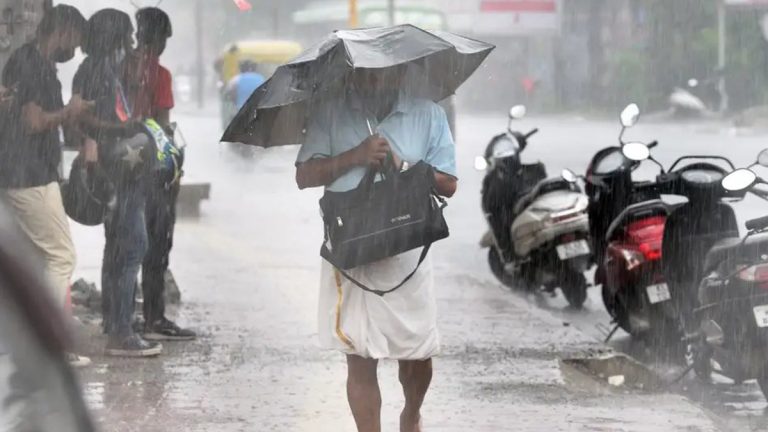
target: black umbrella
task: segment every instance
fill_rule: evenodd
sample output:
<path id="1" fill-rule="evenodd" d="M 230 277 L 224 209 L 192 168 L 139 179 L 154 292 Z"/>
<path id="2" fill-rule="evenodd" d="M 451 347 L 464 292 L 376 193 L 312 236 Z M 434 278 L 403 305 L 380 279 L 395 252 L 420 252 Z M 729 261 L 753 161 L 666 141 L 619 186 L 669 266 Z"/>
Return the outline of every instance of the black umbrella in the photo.
<path id="1" fill-rule="evenodd" d="M 305 123 L 314 110 L 322 109 L 322 101 L 342 96 L 346 81 L 353 69 L 384 69 L 405 65 L 404 91 L 416 97 L 425 97 L 437 102 L 449 97 L 475 71 L 495 47 L 489 44 L 442 31 L 427 32 L 409 24 L 386 28 L 336 31 L 289 63 L 278 68 L 274 75 L 254 92 L 229 125 L 222 138 L 226 142 L 237 142 L 265 147 L 303 143 Z"/>

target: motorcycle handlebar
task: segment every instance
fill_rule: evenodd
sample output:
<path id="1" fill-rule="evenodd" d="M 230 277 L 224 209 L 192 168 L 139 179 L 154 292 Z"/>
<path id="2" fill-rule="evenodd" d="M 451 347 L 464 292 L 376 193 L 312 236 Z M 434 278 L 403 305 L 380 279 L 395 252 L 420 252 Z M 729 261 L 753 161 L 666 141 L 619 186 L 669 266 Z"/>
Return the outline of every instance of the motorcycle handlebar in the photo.
<path id="1" fill-rule="evenodd" d="M 634 193 L 657 193 L 660 189 L 660 185 L 656 182 L 649 181 L 645 182 L 636 183 L 633 185 Z"/>
<path id="2" fill-rule="evenodd" d="M 750 192 L 750 193 L 756 196 L 765 200 L 768 200 L 768 191 L 762 190 L 754 187 L 748 191 Z"/>
<path id="3" fill-rule="evenodd" d="M 758 231 L 763 229 L 768 228 L 768 216 L 764 216 L 759 218 L 750 220 L 745 223 L 746 228 L 751 231 Z"/>
<path id="4" fill-rule="evenodd" d="M 659 143 L 657 142 L 659 141 L 655 140 L 648 144 L 648 148 L 651 149 L 657 147 Z"/>
<path id="5" fill-rule="evenodd" d="M 536 128 L 526 134 L 524 137 L 526 140 L 530 138 L 534 135 L 540 131 L 538 130 L 540 129 Z"/>

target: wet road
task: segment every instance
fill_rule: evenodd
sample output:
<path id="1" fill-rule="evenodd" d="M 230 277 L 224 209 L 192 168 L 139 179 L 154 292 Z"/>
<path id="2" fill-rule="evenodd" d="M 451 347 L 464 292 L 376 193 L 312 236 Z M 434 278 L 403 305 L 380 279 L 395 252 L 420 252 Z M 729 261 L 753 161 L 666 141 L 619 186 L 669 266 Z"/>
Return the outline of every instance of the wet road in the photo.
<path id="1" fill-rule="evenodd" d="M 344 395 L 345 364 L 340 354 L 318 351 L 314 338 L 321 232 L 317 206 L 320 191 L 297 192 L 293 180 L 294 147 L 257 152 L 253 159 L 245 162 L 217 143 L 219 128 L 217 119 L 188 113 L 178 119 L 190 146 L 187 170 L 191 179 L 209 180 L 213 183 L 212 200 L 204 204 L 201 220 L 180 222 L 171 265 L 183 291 L 184 303 L 178 314 L 179 321 L 200 331 L 200 340 L 188 344 L 166 344 L 166 355 L 151 360 L 115 360 L 101 357 L 103 338 L 92 328 L 88 349 L 96 365 L 82 372 L 86 395 L 105 431 L 354 431 Z M 481 174 L 472 169 L 473 156 L 481 154 L 490 135 L 504 128 L 504 117 L 461 117 L 458 135 L 460 193 L 452 200 L 447 214 L 453 236 L 436 247 L 434 252 L 444 353 L 435 363 L 436 377 L 425 407 L 425 431 L 601 431 L 740 430 L 764 423 L 764 401 L 750 387 L 693 390 L 705 402 L 692 404 L 684 395 L 624 393 L 575 381 L 560 373 L 559 359 L 601 350 L 598 324 L 608 322 L 594 288 L 584 313 L 565 311 L 562 299 L 540 299 L 511 293 L 493 280 L 477 242 L 485 229 L 478 204 Z M 567 166 L 582 173 L 593 151 L 617 140 L 618 126 L 566 117 L 522 121 L 521 128 L 541 127 L 542 132 L 532 140 L 526 157 L 545 160 L 552 175 Z M 735 157 L 738 166 L 752 161 L 765 136 L 734 136 L 717 126 L 644 126 L 630 132 L 631 137 L 661 140 L 656 154 L 664 162 L 681 153 L 717 149 Z M 101 242 L 99 229 L 75 228 L 80 260 L 79 274 L 97 281 Z M 384 399 L 384 431 L 394 431 L 401 400 L 394 364 L 384 362 L 380 374 Z M 748 202 L 741 206 L 742 214 L 768 211 L 768 205 Z M 723 406 L 726 396 L 735 401 Z"/>

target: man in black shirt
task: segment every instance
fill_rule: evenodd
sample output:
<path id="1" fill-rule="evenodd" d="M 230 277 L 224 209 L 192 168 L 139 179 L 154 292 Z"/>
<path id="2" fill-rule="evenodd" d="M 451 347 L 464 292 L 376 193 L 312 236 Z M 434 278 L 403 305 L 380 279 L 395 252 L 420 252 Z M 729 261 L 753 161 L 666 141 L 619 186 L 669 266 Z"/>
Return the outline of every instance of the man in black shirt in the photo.
<path id="1" fill-rule="evenodd" d="M 2 84 L 13 98 L 6 114 L 6 125 L 0 133 L 0 196 L 14 213 L 19 224 L 45 260 L 47 275 L 53 288 L 55 299 L 64 307 L 71 276 L 75 267 L 75 253 L 58 183 L 61 158 L 61 144 L 62 128 L 89 110 L 92 104 L 74 96 L 66 107 L 62 102 L 61 85 L 57 77 L 56 63 L 71 60 L 81 40 L 86 21 L 75 7 L 59 5 L 47 11 L 38 27 L 36 40 L 22 46 L 13 53 L 2 73 Z M 89 140 L 82 147 L 87 159 L 93 160 L 97 158 L 95 143 Z"/>

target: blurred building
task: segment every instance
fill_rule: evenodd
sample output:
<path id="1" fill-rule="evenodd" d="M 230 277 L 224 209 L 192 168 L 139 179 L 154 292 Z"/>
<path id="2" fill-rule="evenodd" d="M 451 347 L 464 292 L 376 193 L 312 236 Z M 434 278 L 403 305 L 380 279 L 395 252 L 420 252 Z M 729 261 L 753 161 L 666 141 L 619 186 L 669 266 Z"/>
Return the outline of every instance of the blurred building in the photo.
<path id="1" fill-rule="evenodd" d="M 501 109 L 517 103 L 525 103 L 538 110 L 579 109 L 610 103 L 605 97 L 610 88 L 612 55 L 642 40 L 644 13 L 639 0 L 424 0 L 424 4 L 429 4 L 445 12 L 450 30 L 482 39 L 497 44 L 497 49 L 478 73 L 460 92 L 463 104 L 476 109 Z"/>

